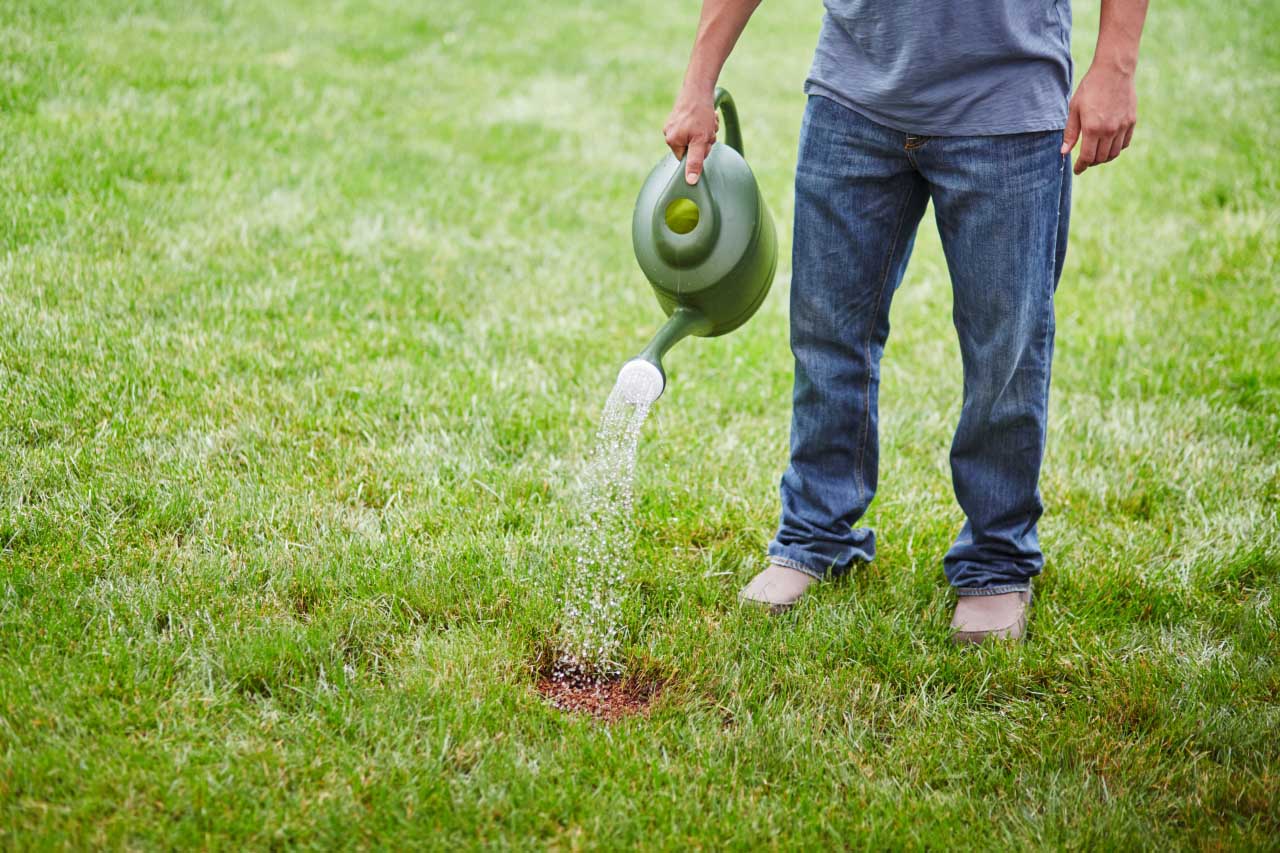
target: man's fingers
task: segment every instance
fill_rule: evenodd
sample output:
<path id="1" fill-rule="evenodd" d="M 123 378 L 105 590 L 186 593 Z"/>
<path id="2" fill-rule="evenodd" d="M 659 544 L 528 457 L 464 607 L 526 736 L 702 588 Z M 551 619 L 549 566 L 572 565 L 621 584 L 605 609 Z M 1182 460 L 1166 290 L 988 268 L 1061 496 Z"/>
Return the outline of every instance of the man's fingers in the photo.
<path id="1" fill-rule="evenodd" d="M 1107 158 L 1108 162 L 1114 160 L 1119 157 L 1125 146 L 1125 133 L 1118 133 L 1112 138 Z"/>
<path id="2" fill-rule="evenodd" d="M 1080 125 L 1079 112 L 1073 100 L 1070 106 L 1068 120 L 1060 153 L 1064 155 L 1068 154 L 1075 145 L 1080 133 Z"/>
<path id="3" fill-rule="evenodd" d="M 1134 133 L 1135 128 L 1132 124 L 1125 133 L 1123 139 L 1122 148 L 1126 148 L 1130 146 Z"/>
<path id="4" fill-rule="evenodd" d="M 678 160 L 683 159 L 687 146 L 687 138 L 681 134 L 671 130 L 664 130 L 664 138 L 673 155 Z"/>
<path id="5" fill-rule="evenodd" d="M 687 184 L 693 185 L 697 183 L 701 174 L 704 161 L 711 147 L 711 143 L 703 141 L 695 141 L 690 143 L 685 163 Z"/>
<path id="6" fill-rule="evenodd" d="M 1080 141 L 1080 150 L 1073 170 L 1075 175 L 1080 175 L 1091 166 L 1097 164 L 1097 152 L 1099 140 L 1097 136 L 1086 130 L 1082 135 Z"/>

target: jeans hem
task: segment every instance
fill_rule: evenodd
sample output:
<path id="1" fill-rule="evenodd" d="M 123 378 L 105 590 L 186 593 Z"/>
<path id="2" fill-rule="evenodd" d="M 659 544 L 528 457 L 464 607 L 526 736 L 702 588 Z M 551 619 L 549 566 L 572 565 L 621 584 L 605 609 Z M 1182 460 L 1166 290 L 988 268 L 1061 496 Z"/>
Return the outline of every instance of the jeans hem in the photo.
<path id="1" fill-rule="evenodd" d="M 955 593 L 960 597 L 973 596 L 988 596 L 1018 592 L 1030 592 L 1033 585 L 1029 582 L 1018 584 L 1003 584 L 989 587 L 977 588 L 955 588 Z"/>
<path id="2" fill-rule="evenodd" d="M 780 566 L 804 573 L 820 581 L 825 581 L 826 577 L 826 572 L 816 570 L 804 564 L 789 558 L 781 556 L 769 555 L 768 560 L 771 565 L 776 565 Z"/>

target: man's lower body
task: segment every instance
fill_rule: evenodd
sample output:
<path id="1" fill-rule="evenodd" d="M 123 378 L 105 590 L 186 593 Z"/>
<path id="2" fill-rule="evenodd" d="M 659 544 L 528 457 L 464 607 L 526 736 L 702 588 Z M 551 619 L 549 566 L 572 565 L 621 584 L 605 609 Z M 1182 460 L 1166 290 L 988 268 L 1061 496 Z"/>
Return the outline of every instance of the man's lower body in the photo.
<path id="1" fill-rule="evenodd" d="M 874 531 L 857 525 L 875 495 L 878 468 L 877 403 L 880 360 L 888 337 L 890 301 L 904 274 L 918 224 L 931 200 L 953 285 L 955 326 L 959 337 L 964 373 L 963 406 L 951 450 L 952 486 L 967 520 L 943 562 L 947 579 L 961 597 L 998 596 L 1005 601 L 1029 601 L 1031 580 L 1044 565 L 1035 527 L 1043 511 L 1037 484 L 1045 445 L 1054 326 L 1053 298 L 1066 250 L 1071 171 L 1060 152 L 1061 131 L 988 136 L 928 137 L 892 130 L 824 97 L 811 95 L 804 120 L 797 171 L 791 307 L 791 345 L 796 360 L 790 464 L 781 482 L 782 513 L 779 529 L 768 549 L 771 566 L 809 576 L 799 582 L 837 575 L 875 556 Z"/>

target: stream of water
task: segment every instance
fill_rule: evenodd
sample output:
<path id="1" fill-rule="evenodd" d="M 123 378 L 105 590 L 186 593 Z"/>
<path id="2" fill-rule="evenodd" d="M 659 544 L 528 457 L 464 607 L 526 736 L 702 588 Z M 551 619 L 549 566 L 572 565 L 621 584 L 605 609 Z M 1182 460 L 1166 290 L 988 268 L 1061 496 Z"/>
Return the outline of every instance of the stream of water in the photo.
<path id="1" fill-rule="evenodd" d="M 651 406 L 662 391 L 662 377 L 656 370 L 624 369 L 607 400 L 583 480 L 573 545 L 575 562 L 565 591 L 560 654 L 553 677 L 578 683 L 599 683 L 622 674 L 620 655 L 623 638 L 621 611 L 626 570 L 633 556 L 633 485 L 639 436 Z"/>

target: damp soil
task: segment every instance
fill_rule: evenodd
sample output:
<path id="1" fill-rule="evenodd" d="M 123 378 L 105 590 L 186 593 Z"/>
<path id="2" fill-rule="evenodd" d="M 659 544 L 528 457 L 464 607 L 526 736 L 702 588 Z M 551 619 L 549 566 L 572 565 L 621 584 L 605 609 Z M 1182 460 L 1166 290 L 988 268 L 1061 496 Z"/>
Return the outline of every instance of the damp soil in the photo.
<path id="1" fill-rule="evenodd" d="M 584 715 L 606 722 L 613 722 L 626 717 L 646 715 L 661 689 L 657 681 L 638 676 L 625 676 L 602 681 L 587 680 L 563 676 L 557 678 L 543 673 L 537 681 L 537 690 L 550 705 L 566 713 Z"/>

